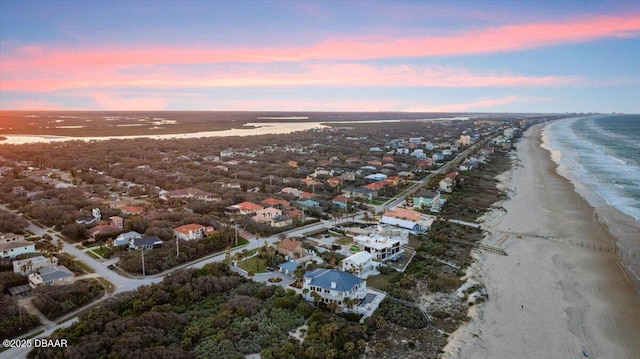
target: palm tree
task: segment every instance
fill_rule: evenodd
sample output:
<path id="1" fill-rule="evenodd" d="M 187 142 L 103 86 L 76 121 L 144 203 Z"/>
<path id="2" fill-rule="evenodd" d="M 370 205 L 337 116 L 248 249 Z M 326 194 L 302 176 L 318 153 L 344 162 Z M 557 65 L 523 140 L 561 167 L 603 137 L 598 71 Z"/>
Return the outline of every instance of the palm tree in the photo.
<path id="1" fill-rule="evenodd" d="M 343 304 L 347 307 L 348 311 L 351 312 L 351 309 L 354 307 L 356 300 L 349 297 L 348 297 L 343 300 Z"/>
<path id="2" fill-rule="evenodd" d="M 327 306 L 330 311 L 334 313 L 337 313 L 340 306 L 338 303 L 332 301 L 332 302 L 329 303 L 328 306 Z"/>
<path id="3" fill-rule="evenodd" d="M 315 291 L 312 291 L 311 294 L 311 298 L 312 296 L 315 305 L 317 306 L 321 300 L 321 296 Z"/>

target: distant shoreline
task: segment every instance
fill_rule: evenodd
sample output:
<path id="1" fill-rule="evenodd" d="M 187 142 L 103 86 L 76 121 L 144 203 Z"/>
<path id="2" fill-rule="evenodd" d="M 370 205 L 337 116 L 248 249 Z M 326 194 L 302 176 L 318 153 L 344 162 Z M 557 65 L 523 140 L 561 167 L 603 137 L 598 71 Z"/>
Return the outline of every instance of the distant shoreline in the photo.
<path id="1" fill-rule="evenodd" d="M 488 301 L 470 309 L 469 315 L 474 319 L 453 334 L 445 350 L 447 358 L 527 357 L 534 352 L 541 357 L 557 357 L 559 352 L 568 357 L 581 355 L 584 347 L 596 357 L 631 358 L 640 351 L 640 300 L 632 282 L 619 267 L 620 259 L 615 252 L 616 239 L 594 214 L 596 210 L 576 192 L 574 184 L 558 173 L 549 151 L 542 147 L 541 126 L 535 126 L 526 132 L 518 147 L 518 162 L 512 170 L 500 176 L 511 197 L 502 204 L 506 212 L 496 210 L 485 215 L 483 226 L 489 232 L 483 243 L 502 246 L 508 253 L 507 257 L 478 251 L 474 255 L 477 259 L 467 271 L 468 277 L 484 284 L 489 297 Z M 522 233 L 520 237 L 509 233 Z"/>
<path id="2" fill-rule="evenodd" d="M 338 123 L 364 124 L 374 122 L 386 122 L 479 120 L 486 119 L 499 121 L 507 119 L 543 116 L 567 116 L 558 114 L 501 114 L 479 113 L 417 113 L 395 112 L 291 112 L 257 111 L 20 111 L 0 110 L 0 135 L 47 136 L 62 136 L 76 139 L 106 137 L 129 136 L 151 137 L 169 135 L 180 136 L 184 134 L 236 130 L 243 131 L 270 126 L 311 126 L 302 124 L 332 125 Z M 237 135 L 241 133 L 231 133 Z"/>

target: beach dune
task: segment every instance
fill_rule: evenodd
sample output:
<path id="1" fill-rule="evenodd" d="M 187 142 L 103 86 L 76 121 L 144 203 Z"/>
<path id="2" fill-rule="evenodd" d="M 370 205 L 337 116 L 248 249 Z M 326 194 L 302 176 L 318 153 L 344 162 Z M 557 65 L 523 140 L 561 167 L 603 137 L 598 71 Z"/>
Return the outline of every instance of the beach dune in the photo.
<path id="1" fill-rule="evenodd" d="M 507 211 L 494 210 L 485 216 L 483 225 L 490 233 L 484 241 L 488 244 L 502 246 L 508 253 L 508 257 L 486 252 L 475 252 L 476 261 L 468 270 L 468 276 L 486 285 L 489 300 L 471 309 L 472 320 L 453 334 L 443 356 L 447 358 L 577 358 L 586 356 L 598 358 L 638 358 L 640 351 L 640 301 L 632 283 L 621 268 L 613 251 L 615 240 L 605 225 L 599 222 L 593 208 L 576 193 L 571 182 L 559 175 L 548 151 L 541 147 L 541 125 L 529 129 L 518 144 L 517 165 L 503 177 L 510 198 L 500 205 Z"/>

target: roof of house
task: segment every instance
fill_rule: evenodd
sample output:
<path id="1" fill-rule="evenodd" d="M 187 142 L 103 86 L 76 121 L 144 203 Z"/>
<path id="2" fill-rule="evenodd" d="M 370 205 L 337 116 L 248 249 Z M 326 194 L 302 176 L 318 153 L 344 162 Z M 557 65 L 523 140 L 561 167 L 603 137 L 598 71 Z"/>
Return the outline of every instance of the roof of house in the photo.
<path id="1" fill-rule="evenodd" d="M 326 289 L 331 289 L 346 292 L 350 291 L 357 285 L 363 282 L 361 279 L 349 273 L 341 271 L 328 269 L 316 269 L 305 273 L 304 278 L 311 278 L 311 282 L 310 285 L 320 287 Z M 335 288 L 332 288 L 332 283 L 335 283 Z"/>
<path id="2" fill-rule="evenodd" d="M 140 238 L 141 236 L 141 234 L 135 231 L 130 231 L 120 234 L 117 238 L 116 236 L 116 240 L 124 240 L 128 241 L 133 238 Z"/>
<path id="3" fill-rule="evenodd" d="M 304 191 L 301 191 L 299 195 L 299 198 L 312 198 L 317 197 L 317 195 L 313 193 Z"/>
<path id="4" fill-rule="evenodd" d="M 163 242 L 161 239 L 156 236 L 150 236 L 152 237 L 138 238 L 133 239 L 133 245 L 137 247 L 138 246 L 152 246 L 158 244 L 162 244 Z"/>
<path id="5" fill-rule="evenodd" d="M 267 207 L 259 210 L 255 213 L 262 215 L 274 214 L 278 215 L 282 213 L 282 211 L 276 208 L 271 207 Z"/>
<path id="6" fill-rule="evenodd" d="M 25 264 L 30 263 L 33 265 L 43 262 L 47 262 L 50 260 L 49 259 L 43 256 L 37 256 L 33 257 L 19 260 L 14 260 L 13 263 L 14 268 L 16 267 L 20 268 L 23 265 L 27 265 Z"/>
<path id="7" fill-rule="evenodd" d="M 287 193 L 297 197 L 298 196 L 299 196 L 302 191 L 296 188 L 290 187 L 286 187 L 281 190 L 282 193 Z"/>
<path id="8" fill-rule="evenodd" d="M 12 296 L 16 296 L 24 294 L 29 292 L 34 289 L 29 285 L 27 284 L 18 286 L 10 288 L 9 287 L 9 291 Z"/>
<path id="9" fill-rule="evenodd" d="M 121 208 L 123 211 L 131 213 L 142 213 L 144 210 L 144 208 L 140 206 L 125 206 Z"/>
<path id="10" fill-rule="evenodd" d="M 230 206 L 237 209 L 249 210 L 254 211 L 259 210 L 265 208 L 262 206 L 251 202 L 246 201 Z"/>
<path id="11" fill-rule="evenodd" d="M 378 190 L 386 186 L 387 184 L 387 183 L 383 181 L 378 181 L 380 182 L 376 182 L 365 185 L 364 188 L 370 189 L 373 190 Z"/>
<path id="12" fill-rule="evenodd" d="M 336 196 L 338 197 L 333 198 L 332 202 L 338 202 L 347 204 L 348 200 L 347 196 L 343 195 Z"/>
<path id="13" fill-rule="evenodd" d="M 358 235 L 354 237 L 354 241 L 362 245 L 380 250 L 398 245 L 401 241 L 396 237 L 389 237 L 378 235 Z"/>
<path id="14" fill-rule="evenodd" d="M 375 190 L 368 188 L 362 187 L 358 187 L 351 190 L 352 193 L 372 194 L 376 192 Z"/>
<path id="15" fill-rule="evenodd" d="M 287 271 L 291 272 L 298 268 L 299 266 L 299 264 L 295 262 L 291 261 L 289 261 L 279 265 L 280 268 Z"/>
<path id="16" fill-rule="evenodd" d="M 69 277 L 73 277 L 75 275 L 71 271 L 64 266 L 60 265 L 61 266 L 49 267 L 44 267 L 39 269 L 39 274 L 43 281 L 46 282 L 55 280 Z"/>
<path id="17" fill-rule="evenodd" d="M 394 209 L 386 211 L 383 215 L 387 216 L 404 219 L 412 221 L 420 221 L 422 218 L 422 214 L 414 210 L 398 207 L 394 208 Z"/>
<path id="18" fill-rule="evenodd" d="M 188 235 L 190 232 L 198 230 L 204 229 L 207 227 L 198 224 L 192 223 L 173 228 L 174 232 L 175 231 Z"/>
<path id="19" fill-rule="evenodd" d="M 163 194 L 167 197 L 180 196 L 211 196 L 214 194 L 195 188 L 186 188 L 182 189 L 175 190 L 169 191 L 167 191 Z"/>
<path id="20" fill-rule="evenodd" d="M 373 255 L 370 253 L 366 251 L 362 251 L 354 254 L 344 259 L 343 262 L 348 261 L 350 261 L 357 265 L 359 265 L 364 264 L 373 259 Z"/>
<path id="21" fill-rule="evenodd" d="M 0 241 L 0 251 L 10 250 L 11 249 L 29 246 L 33 245 L 34 246 L 36 245 L 35 244 L 31 242 L 24 240 L 20 239 L 18 240 L 14 240 L 8 241 L 4 240 Z"/>
<path id="22" fill-rule="evenodd" d="M 433 190 L 423 190 L 418 193 L 414 195 L 414 197 L 433 198 L 437 196 L 438 194 L 439 193 Z"/>
<path id="23" fill-rule="evenodd" d="M 119 232 L 121 229 L 117 227 L 110 225 L 99 225 L 89 229 L 89 234 L 94 236 L 99 234 L 103 234 Z"/>
<path id="24" fill-rule="evenodd" d="M 292 251 L 302 246 L 302 243 L 296 240 L 292 240 L 289 238 L 284 238 L 278 245 L 279 248 L 282 248 L 287 250 Z"/>
<path id="25" fill-rule="evenodd" d="M 415 221 L 400 218 L 387 216 L 382 216 L 380 223 L 393 225 L 401 227 L 406 229 L 413 230 L 419 227 L 415 227 L 420 225 Z"/>
<path id="26" fill-rule="evenodd" d="M 261 201 L 261 203 L 271 206 L 276 205 L 286 205 L 290 202 L 289 201 L 280 199 L 271 198 L 267 198 L 267 199 Z"/>
<path id="27" fill-rule="evenodd" d="M 319 204 L 319 202 L 309 199 L 307 199 L 303 201 L 296 201 L 303 206 L 308 207 L 318 206 Z"/>

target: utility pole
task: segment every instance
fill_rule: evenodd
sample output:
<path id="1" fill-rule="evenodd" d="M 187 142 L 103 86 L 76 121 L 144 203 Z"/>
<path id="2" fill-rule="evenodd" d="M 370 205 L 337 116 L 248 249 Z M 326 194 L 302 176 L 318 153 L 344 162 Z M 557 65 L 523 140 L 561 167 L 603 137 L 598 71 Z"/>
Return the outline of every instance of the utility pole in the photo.
<path id="1" fill-rule="evenodd" d="M 235 233 L 235 246 L 238 246 L 238 226 L 237 222 L 234 221 Z"/>
<path id="2" fill-rule="evenodd" d="M 147 275 L 145 274 L 145 270 L 144 253 L 144 248 L 145 247 L 141 248 L 142 265 L 142 274 L 143 276 Z"/>
<path id="3" fill-rule="evenodd" d="M 179 238 L 176 237 L 176 255 L 179 259 Z"/>

